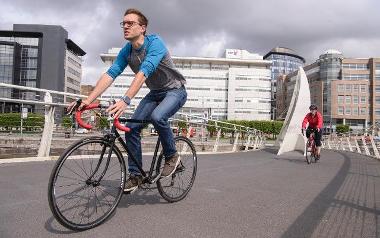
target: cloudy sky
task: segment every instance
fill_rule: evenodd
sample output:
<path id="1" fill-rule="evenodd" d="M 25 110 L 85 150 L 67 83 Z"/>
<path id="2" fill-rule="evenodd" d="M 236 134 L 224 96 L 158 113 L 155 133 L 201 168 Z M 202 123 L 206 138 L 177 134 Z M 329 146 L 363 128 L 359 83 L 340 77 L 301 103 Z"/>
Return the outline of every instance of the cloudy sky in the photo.
<path id="1" fill-rule="evenodd" d="M 122 47 L 125 43 L 119 23 L 122 19 L 124 11 L 128 8 L 139 8 L 149 19 L 148 33 L 157 33 L 163 38 L 172 54 L 180 56 L 194 56 L 221 57 L 226 48 L 245 49 L 253 53 L 264 55 L 274 47 L 282 46 L 294 49 L 310 63 L 314 62 L 325 50 L 333 48 L 339 50 L 347 57 L 380 57 L 380 1 L 376 0 L 236 0 L 232 1 L 212 0 L 72 0 L 54 1 L 50 0 L 1 0 L 0 30 L 12 30 L 12 24 L 44 24 L 61 25 L 68 31 L 69 37 L 88 53 L 84 58 L 84 82 L 94 84 L 98 79 L 104 68 L 99 55 L 106 52 L 113 47 Z"/>

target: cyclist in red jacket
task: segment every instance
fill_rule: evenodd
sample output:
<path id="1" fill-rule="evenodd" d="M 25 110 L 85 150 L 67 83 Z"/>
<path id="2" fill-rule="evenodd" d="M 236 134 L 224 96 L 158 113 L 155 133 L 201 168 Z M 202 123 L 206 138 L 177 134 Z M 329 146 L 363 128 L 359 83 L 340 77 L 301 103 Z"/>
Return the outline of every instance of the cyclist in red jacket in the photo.
<path id="1" fill-rule="evenodd" d="M 313 131 L 315 135 L 314 138 L 316 144 L 317 150 L 316 160 L 320 158 L 321 144 L 321 139 L 322 135 L 321 128 L 322 130 L 323 121 L 321 113 L 316 110 L 318 109 L 316 105 L 312 104 L 309 108 L 311 112 L 307 114 L 304 119 L 302 123 L 302 133 L 304 136 L 304 132 L 308 123 L 308 127 L 306 131 L 306 136 L 308 139 L 310 135 Z"/>

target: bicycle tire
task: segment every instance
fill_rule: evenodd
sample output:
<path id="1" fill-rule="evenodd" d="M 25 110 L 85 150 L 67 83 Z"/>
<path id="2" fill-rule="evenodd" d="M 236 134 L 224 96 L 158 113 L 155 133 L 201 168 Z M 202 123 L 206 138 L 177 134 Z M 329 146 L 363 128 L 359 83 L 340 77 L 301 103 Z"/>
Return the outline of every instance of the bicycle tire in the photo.
<path id="1" fill-rule="evenodd" d="M 100 137 L 90 137 L 76 142 L 64 151 L 57 161 L 50 176 L 48 188 L 48 198 L 49 206 L 56 220 L 63 226 L 72 230 L 79 231 L 90 229 L 101 224 L 107 220 L 115 210 L 123 194 L 126 174 L 125 162 L 119 149 L 114 145 L 106 171 L 107 157 L 111 144 L 107 139 Z M 85 183 L 91 175 L 89 174 L 94 174 L 93 179 L 100 178 L 102 172 L 106 172 L 97 185 Z M 94 198 L 87 198 L 86 208 L 82 211 L 80 200 L 84 196 L 89 195 L 94 192 Z M 98 207 L 99 209 L 99 214 L 102 210 L 104 213 L 97 217 L 90 219 L 91 202 L 95 204 L 95 208 L 92 209 L 91 216 L 98 215 Z M 97 155 L 99 157 L 104 148 L 105 149 L 103 160 L 96 159 Z M 63 198 L 67 198 L 67 200 L 60 208 L 59 204 Z M 102 150 L 100 153 L 95 151 L 99 145 Z M 59 184 L 63 181 L 65 183 L 70 180 L 72 184 Z M 74 185 L 78 185 L 79 189 L 72 190 Z M 64 193 L 65 189 L 71 190 L 70 193 Z M 89 154 L 93 151 L 100 154 Z M 86 168 L 84 164 L 92 166 Z M 70 165 L 76 166 L 69 169 Z M 73 206 L 69 203 L 76 202 Z M 70 214 L 70 210 L 76 209 Z M 113 172 L 115 167 L 117 172 Z M 103 208 L 104 203 L 107 207 Z M 78 217 L 81 215 L 80 222 Z M 71 206 L 64 207 L 67 204 Z M 87 221 L 81 222 L 87 218 Z M 85 146 L 89 146 L 87 150 Z M 111 180 L 115 177 L 115 181 Z M 113 198 L 113 202 L 109 201 Z"/>
<path id="2" fill-rule="evenodd" d="M 197 169 L 197 157 L 195 148 L 192 142 L 188 138 L 181 136 L 177 136 L 175 140 L 177 151 L 181 159 L 181 161 L 176 170 L 173 174 L 167 178 L 162 178 L 157 181 L 157 187 L 160 194 L 166 201 L 171 202 L 176 202 L 181 200 L 186 197 L 194 183 L 196 175 Z M 161 152 L 157 162 L 156 171 L 158 174 L 162 171 L 163 165 L 165 161 L 162 151 Z M 171 194 L 174 190 L 179 191 L 175 194 Z"/>
<path id="3" fill-rule="evenodd" d="M 313 153 L 309 152 L 309 146 L 310 148 L 309 140 L 306 144 L 305 158 L 308 165 L 309 164 L 311 163 L 311 158 L 312 154 Z"/>

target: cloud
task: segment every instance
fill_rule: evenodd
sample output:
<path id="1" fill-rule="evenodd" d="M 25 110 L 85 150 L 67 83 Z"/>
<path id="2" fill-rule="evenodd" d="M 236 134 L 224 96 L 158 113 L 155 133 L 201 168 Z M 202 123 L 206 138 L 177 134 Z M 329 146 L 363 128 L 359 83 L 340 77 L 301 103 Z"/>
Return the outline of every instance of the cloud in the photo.
<path id="1" fill-rule="evenodd" d="M 168 47 L 170 51 L 175 53 L 176 56 L 188 56 L 211 57 L 221 57 L 222 53 L 224 52 L 227 41 L 226 36 L 224 32 L 210 33 L 187 40 L 183 39 L 173 45 L 169 44 Z"/>
<path id="2" fill-rule="evenodd" d="M 164 40 L 173 55 L 184 56 L 221 56 L 225 48 L 239 48 L 263 55 L 276 46 L 283 46 L 293 49 L 306 59 L 308 63 L 313 63 L 326 49 L 335 48 L 348 57 L 380 57 L 379 43 L 380 39 L 380 15 L 378 11 L 380 7 L 380 1 L 374 0 L 322 0 L 316 1 L 294 0 L 239 0 L 223 2 L 219 0 L 191 0 L 187 1 L 175 0 L 134 0 L 92 1 L 88 0 L 76 1 L 72 0 L 62 1 L 38 0 L 33 1 L 25 0 L 2 0 L 0 20 L 0 28 L 5 30 L 11 29 L 13 23 L 52 24 L 62 25 L 69 33 L 69 37 L 77 43 L 87 52 L 84 65 L 84 71 L 93 73 L 85 73 L 84 80 L 95 82 L 103 71 L 104 66 L 100 59 L 100 54 L 106 52 L 113 47 L 122 47 L 125 43 L 121 30 L 118 25 L 122 18 L 124 11 L 128 8 L 139 8 L 149 19 L 148 33 L 158 33 Z M 97 77 L 91 76 L 97 73 Z"/>

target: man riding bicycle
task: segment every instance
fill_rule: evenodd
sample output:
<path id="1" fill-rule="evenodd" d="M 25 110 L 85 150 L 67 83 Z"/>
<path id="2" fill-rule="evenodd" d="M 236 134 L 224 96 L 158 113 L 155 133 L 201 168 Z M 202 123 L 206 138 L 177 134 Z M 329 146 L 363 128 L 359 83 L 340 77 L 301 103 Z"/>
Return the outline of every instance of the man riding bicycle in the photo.
<path id="1" fill-rule="evenodd" d="M 116 77 L 120 75 L 128 65 L 136 75 L 129 88 L 121 99 L 106 110 L 111 114 L 114 114 L 114 118 L 118 118 L 130 104 L 131 99 L 136 95 L 145 82 L 150 91 L 141 101 L 133 114 L 132 119 L 145 120 L 151 120 L 155 128 L 158 132 L 162 145 L 165 158 L 165 164 L 161 174 L 162 177 L 168 177 L 174 172 L 180 161 L 176 148 L 173 133 L 167 120 L 176 113 L 185 103 L 187 99 L 187 93 L 184 85 L 186 82 L 184 77 L 175 67 L 171 57 L 166 47 L 160 37 L 156 35 L 146 35 L 148 20 L 141 12 L 135 9 L 127 9 L 124 15 L 123 20 L 120 24 L 124 32 L 124 38 L 129 41 L 121 50 L 113 64 L 101 77 L 87 99 L 83 100 L 79 109 L 91 103 L 107 89 L 112 84 Z M 125 134 L 127 147 L 142 168 L 142 160 L 141 139 L 140 134 L 144 125 L 139 123 L 128 123 L 127 126 L 132 130 Z M 130 192 L 136 189 L 142 183 L 142 177 L 138 168 L 130 158 L 128 161 L 130 176 L 125 187 L 125 191 Z M 75 101 L 69 107 L 70 110 L 75 105 Z"/>
<path id="2" fill-rule="evenodd" d="M 321 139 L 322 135 L 321 128 L 322 130 L 323 121 L 321 113 L 316 110 L 318 109 L 316 105 L 313 104 L 309 106 L 310 113 L 307 113 L 302 123 L 302 135 L 304 135 L 304 133 L 307 123 L 308 127 L 306 131 L 306 137 L 309 138 L 311 133 L 314 132 L 314 139 L 316 144 L 317 150 L 316 159 L 317 161 L 320 157 L 321 145 Z"/>

